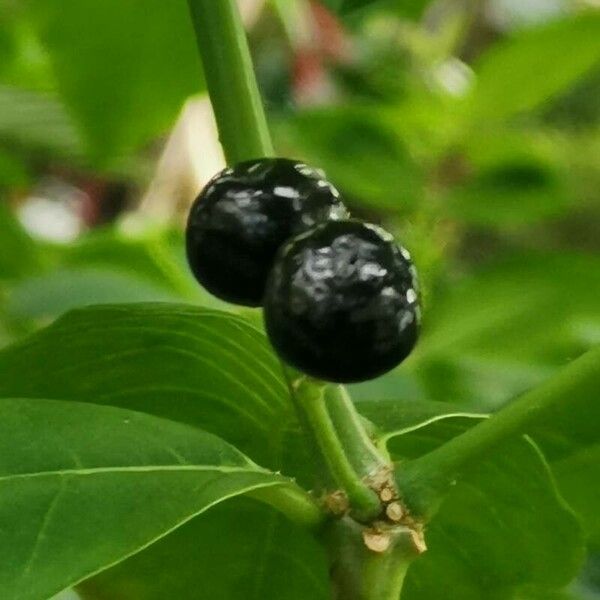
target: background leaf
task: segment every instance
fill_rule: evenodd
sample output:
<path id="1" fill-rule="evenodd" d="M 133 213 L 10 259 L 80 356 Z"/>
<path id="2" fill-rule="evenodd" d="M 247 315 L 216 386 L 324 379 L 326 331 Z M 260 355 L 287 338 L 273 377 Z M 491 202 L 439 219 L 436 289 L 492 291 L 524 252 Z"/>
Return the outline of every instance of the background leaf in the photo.
<path id="1" fill-rule="evenodd" d="M 183 0 L 175 0 L 165 3 L 158 0 L 105 0 L 101 3 L 90 0 L 28 0 L 28 11 L 35 23 L 42 43 L 47 52 L 58 80 L 62 96 L 85 133 L 91 154 L 105 161 L 136 148 L 164 131 L 170 125 L 186 97 L 201 89 L 201 71 L 186 5 Z"/>
<path id="2" fill-rule="evenodd" d="M 475 65 L 476 83 L 470 98 L 469 111 L 473 119 L 496 118 L 531 109 L 549 100 L 552 96 L 562 92 L 600 60 L 600 15 L 595 11 L 590 11 L 575 17 L 558 21 L 533 29 L 527 29 L 488 49 Z"/>
<path id="3" fill-rule="evenodd" d="M 544 380 L 558 367 L 587 350 L 600 339 L 600 309 L 596 299 L 600 294 L 600 262 L 586 254 L 530 253 L 507 257 L 501 262 L 480 267 L 476 276 L 460 281 L 448 281 L 445 288 L 432 298 L 421 341 L 410 363 L 425 385 L 431 399 L 477 405 L 485 411 L 495 408 L 515 395 Z"/>

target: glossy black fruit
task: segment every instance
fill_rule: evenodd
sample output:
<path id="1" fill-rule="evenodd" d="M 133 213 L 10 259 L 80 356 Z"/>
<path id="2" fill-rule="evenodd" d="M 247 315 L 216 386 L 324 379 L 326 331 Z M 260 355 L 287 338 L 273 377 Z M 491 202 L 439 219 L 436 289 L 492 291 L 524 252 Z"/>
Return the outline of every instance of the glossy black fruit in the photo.
<path id="1" fill-rule="evenodd" d="M 201 284 L 214 295 L 230 302 L 251 306 L 261 305 L 267 278 L 278 249 L 291 237 L 326 220 L 346 218 L 347 212 L 336 189 L 326 179 L 323 172 L 296 161 L 278 158 L 270 158 L 244 162 L 220 172 L 207 185 L 194 202 L 188 220 L 186 239 L 188 260 L 193 273 Z"/>
<path id="2" fill-rule="evenodd" d="M 417 340 L 420 316 L 416 271 L 406 250 L 396 245 L 391 235 L 376 226 L 350 220 L 323 224 L 297 237 L 282 248 L 268 282 L 264 302 L 264 315 L 266 327 L 271 343 L 283 359 L 304 373 L 326 381 L 355 382 L 371 379 L 393 368 L 409 355 Z"/>

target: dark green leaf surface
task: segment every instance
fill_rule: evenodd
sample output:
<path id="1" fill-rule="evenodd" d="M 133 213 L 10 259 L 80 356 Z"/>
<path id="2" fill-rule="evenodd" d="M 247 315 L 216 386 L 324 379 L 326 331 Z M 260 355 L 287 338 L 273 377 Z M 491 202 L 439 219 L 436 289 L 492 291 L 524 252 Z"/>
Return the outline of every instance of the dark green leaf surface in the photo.
<path id="1" fill-rule="evenodd" d="M 241 318 L 227 313 L 174 304 L 145 304 L 87 308 L 68 314 L 43 331 L 0 353 L 0 396 L 68 399 L 130 408 L 198 426 L 233 443 L 262 464 L 275 467 L 279 455 L 278 434 L 292 416 L 292 408 L 280 368 L 263 335 Z"/>
<path id="2" fill-rule="evenodd" d="M 323 548 L 309 535 L 267 507 L 245 498 L 226 501 L 198 517 L 147 549 L 89 581 L 79 591 L 85 600 L 207 600 L 330 600 L 327 566 Z"/>
<path id="3" fill-rule="evenodd" d="M 562 587 L 577 574 L 583 551 L 583 539 L 578 521 L 559 495 L 545 460 L 535 445 L 526 439 L 514 439 L 497 448 L 493 456 L 465 473 L 450 490 L 440 510 L 427 528 L 428 551 L 411 567 L 403 596 L 404 600 L 434 600 L 447 598 L 448 589 L 460 600 L 510 599 L 517 589 L 532 587 L 544 590 Z M 362 414 L 374 422 L 384 432 L 381 436 L 394 456 L 401 459 L 397 468 L 402 470 L 402 461 L 422 455 L 475 424 L 483 415 L 450 414 L 444 404 L 424 403 L 363 401 L 358 407 Z"/>
<path id="4" fill-rule="evenodd" d="M 251 490 L 273 486 L 273 491 L 293 484 L 281 477 L 259 468 L 235 449 L 216 437 L 189 427 L 141 414 L 114 408 L 68 402 L 0 399 L 0 556 L 0 597 L 15 600 L 43 600 L 64 588 L 133 554 L 216 503 Z"/>

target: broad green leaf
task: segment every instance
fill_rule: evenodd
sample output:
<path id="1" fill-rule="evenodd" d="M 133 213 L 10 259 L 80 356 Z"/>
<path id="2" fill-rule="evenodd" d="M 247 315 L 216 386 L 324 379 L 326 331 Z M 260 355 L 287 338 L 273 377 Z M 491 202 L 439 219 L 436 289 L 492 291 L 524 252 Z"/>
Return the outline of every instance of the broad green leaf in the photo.
<path id="1" fill-rule="evenodd" d="M 186 97 L 199 90 L 202 84 L 201 70 L 185 0 L 173 0 L 167 3 L 157 0 L 28 0 L 27 7 L 55 71 L 62 97 L 83 129 L 92 156 L 102 159 L 128 153 L 165 131 L 172 122 Z"/>
<path id="2" fill-rule="evenodd" d="M 484 53 L 475 66 L 476 84 L 469 98 L 468 107 L 471 117 L 475 119 L 500 118 L 536 107 L 567 88 L 600 61 L 600 13 L 591 10 L 574 17 L 549 23 L 538 28 L 522 30 L 509 39 L 499 42 Z"/>
<path id="3" fill-rule="evenodd" d="M 79 588 L 84 600 L 163 600 L 167 599 L 188 600 L 305 600 L 329 600 L 327 563 L 323 547 L 305 532 L 267 507 L 245 498 L 225 502 L 205 513 L 145 550 L 85 583 Z"/>
<path id="4" fill-rule="evenodd" d="M 550 471 L 541 454 L 530 441 L 514 440 L 498 448 L 492 458 L 483 461 L 461 477 L 449 492 L 440 510 L 427 528 L 428 551 L 411 567 L 403 596 L 407 600 L 433 600 L 446 598 L 450 588 L 456 597 L 467 600 L 488 599 L 492 589 L 494 598 L 512 598 L 516 589 L 535 587 L 544 590 L 562 587 L 574 577 L 580 568 L 584 547 L 579 523 L 557 492 Z M 388 443 L 393 455 L 404 459 L 419 456 L 472 425 L 472 418 L 449 417 L 394 438 Z"/>
<path id="5" fill-rule="evenodd" d="M 272 495 L 278 495 L 278 489 L 293 486 L 290 481 L 260 468 L 231 446 L 212 435 L 183 425 L 120 409 L 71 402 L 0 399 L 0 556 L 0 597 L 21 600 L 45 598 L 137 552 L 213 505 L 243 493 L 272 486 Z"/>
<path id="6" fill-rule="evenodd" d="M 279 453 L 278 436 L 293 413 L 280 368 L 263 335 L 241 318 L 228 313 L 175 304 L 143 304 L 96 307 L 71 312 L 46 329 L 0 353 L 0 396 L 67 399 L 111 405 L 145 412 L 198 426 L 233 443 L 262 464 L 276 467 L 274 455 Z"/>

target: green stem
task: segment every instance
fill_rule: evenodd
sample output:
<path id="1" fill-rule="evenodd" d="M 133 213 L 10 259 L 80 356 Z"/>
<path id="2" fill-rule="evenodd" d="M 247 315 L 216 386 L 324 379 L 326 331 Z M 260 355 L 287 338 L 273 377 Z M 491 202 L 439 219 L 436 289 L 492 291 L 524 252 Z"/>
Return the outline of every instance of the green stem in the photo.
<path id="1" fill-rule="evenodd" d="M 597 396 L 600 379 L 600 346 L 575 360 L 548 381 L 523 395 L 484 421 L 429 453 L 407 464 L 398 475 L 398 484 L 407 503 L 414 514 L 428 518 L 435 512 L 444 493 L 462 469 L 483 458 L 499 444 L 508 438 L 524 433 L 533 424 L 538 425 L 558 410 L 566 410 L 579 398 L 587 398 Z M 577 407 L 571 406 L 571 411 Z"/>
<path id="2" fill-rule="evenodd" d="M 308 493 L 301 488 L 295 485 L 261 488 L 251 491 L 247 495 L 272 506 L 284 514 L 292 521 L 299 525 L 315 530 L 319 528 L 323 523 L 325 519 L 325 515 Z"/>
<path id="3" fill-rule="evenodd" d="M 343 446 L 328 412 L 324 398 L 325 384 L 318 384 L 304 378 L 296 386 L 295 395 L 310 428 L 313 433 L 327 467 L 337 485 L 346 493 L 354 515 L 359 520 L 368 521 L 376 517 L 381 511 L 381 505 L 379 499 L 375 493 L 363 480 L 354 468 L 346 453 L 348 449 Z"/>
<path id="4" fill-rule="evenodd" d="M 405 577 L 409 567 L 418 554 L 414 544 L 411 532 L 406 527 L 396 526 L 384 532 L 389 538 L 389 548 L 379 552 L 371 550 L 365 545 L 364 534 L 370 530 L 346 518 L 339 521 L 330 522 L 321 534 L 330 559 L 330 570 L 335 600 L 399 600 Z"/>
<path id="5" fill-rule="evenodd" d="M 217 122 L 221 142 L 229 164 L 273 154 L 268 128 L 252 66 L 248 45 L 235 0 L 188 0 L 191 15 L 203 64 L 207 85 Z M 296 405 L 307 420 L 321 454 L 337 484 L 346 492 L 352 506 L 361 518 L 376 517 L 382 509 L 377 496 L 362 479 L 360 473 L 380 464 L 376 450 L 368 438 L 357 415 L 349 410 L 350 403 L 346 396 L 341 403 L 333 402 L 335 425 L 331 421 L 323 400 L 323 387 L 305 380 L 302 387 L 305 398 L 300 402 L 289 374 L 284 368 Z M 336 431 L 336 427 L 340 430 L 341 442 Z"/>
<path id="6" fill-rule="evenodd" d="M 393 542 L 391 548 L 384 553 L 378 554 L 370 552 L 363 565 L 362 586 L 362 600 L 399 600 L 402 590 L 405 577 L 409 567 L 416 556 L 414 548 L 410 547 L 407 541 L 408 534 L 401 532 L 403 539 Z"/>
<path id="7" fill-rule="evenodd" d="M 253 70 L 247 41 L 235 0 L 188 0 L 207 85 L 218 126 L 220 139 L 228 164 L 234 164 L 245 160 L 274 155 L 273 149 L 261 100 Z"/>
<path id="8" fill-rule="evenodd" d="M 357 411 L 345 387 L 340 385 L 329 385 L 325 390 L 325 400 L 330 417 L 342 445 L 346 450 L 347 457 L 352 466 L 363 479 L 372 477 L 380 471 L 389 467 L 389 461 L 382 455 L 368 435 L 361 417 Z"/>

